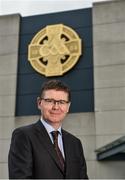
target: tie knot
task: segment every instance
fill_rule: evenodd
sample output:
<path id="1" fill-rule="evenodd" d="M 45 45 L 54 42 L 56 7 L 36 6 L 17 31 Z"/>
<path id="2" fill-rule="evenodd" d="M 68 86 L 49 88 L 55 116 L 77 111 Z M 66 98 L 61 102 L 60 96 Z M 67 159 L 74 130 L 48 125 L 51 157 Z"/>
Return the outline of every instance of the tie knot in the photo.
<path id="1" fill-rule="evenodd" d="M 54 140 L 57 139 L 58 139 L 58 133 L 60 132 L 56 131 L 52 131 L 51 133 Z"/>

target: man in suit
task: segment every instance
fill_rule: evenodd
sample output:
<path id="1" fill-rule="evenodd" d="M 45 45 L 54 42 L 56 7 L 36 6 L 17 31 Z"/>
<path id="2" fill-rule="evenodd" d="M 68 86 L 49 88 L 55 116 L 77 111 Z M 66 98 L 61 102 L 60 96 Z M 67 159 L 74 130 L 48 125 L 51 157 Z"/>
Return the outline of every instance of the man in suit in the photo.
<path id="1" fill-rule="evenodd" d="M 79 139 L 66 131 L 61 127 L 63 121 L 69 110 L 71 99 L 70 90 L 67 85 L 62 82 L 58 80 L 50 80 L 45 83 L 42 87 L 40 96 L 37 100 L 38 107 L 41 111 L 41 115 L 40 120 L 33 124 L 15 129 L 12 136 L 11 142 L 8 159 L 9 173 L 9 178 L 12 179 L 88 179 L 87 172 L 86 164 L 81 143 Z"/>

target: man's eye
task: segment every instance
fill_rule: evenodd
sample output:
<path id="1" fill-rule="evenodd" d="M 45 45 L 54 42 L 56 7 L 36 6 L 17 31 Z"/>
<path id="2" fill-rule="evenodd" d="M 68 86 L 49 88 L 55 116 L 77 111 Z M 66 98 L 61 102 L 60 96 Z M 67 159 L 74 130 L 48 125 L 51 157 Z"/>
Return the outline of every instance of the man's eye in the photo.
<path id="1" fill-rule="evenodd" d="M 46 99 L 46 102 L 48 102 L 52 103 L 54 101 L 51 99 Z"/>
<path id="2" fill-rule="evenodd" d="M 67 102 L 63 100 L 60 100 L 59 103 L 62 104 L 66 104 Z"/>

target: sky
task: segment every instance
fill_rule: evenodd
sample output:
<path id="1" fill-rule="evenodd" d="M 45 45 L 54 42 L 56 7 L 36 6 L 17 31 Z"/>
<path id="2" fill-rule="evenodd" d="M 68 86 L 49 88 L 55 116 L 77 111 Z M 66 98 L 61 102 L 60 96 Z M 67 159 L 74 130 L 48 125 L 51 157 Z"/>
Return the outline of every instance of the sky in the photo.
<path id="1" fill-rule="evenodd" d="M 0 15 L 5 15 L 19 13 L 22 15 L 20 16 L 27 16 L 40 14 L 44 14 L 48 13 L 57 12 L 68 10 L 78 9 L 92 7 L 92 3 L 95 2 L 106 1 L 110 1 L 108 0 L 0 0 Z"/>

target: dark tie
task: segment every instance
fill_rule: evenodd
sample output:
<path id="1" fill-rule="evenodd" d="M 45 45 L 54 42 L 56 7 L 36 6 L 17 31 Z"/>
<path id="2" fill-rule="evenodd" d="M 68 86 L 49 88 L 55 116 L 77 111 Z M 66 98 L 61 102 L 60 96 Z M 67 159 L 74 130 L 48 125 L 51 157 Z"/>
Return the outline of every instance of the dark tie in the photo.
<path id="1" fill-rule="evenodd" d="M 61 168 L 64 173 L 65 163 L 65 162 L 62 154 L 58 145 L 58 133 L 60 132 L 56 131 L 52 131 L 52 133 L 51 131 L 54 143 L 54 147 L 58 157 L 61 167 Z"/>

